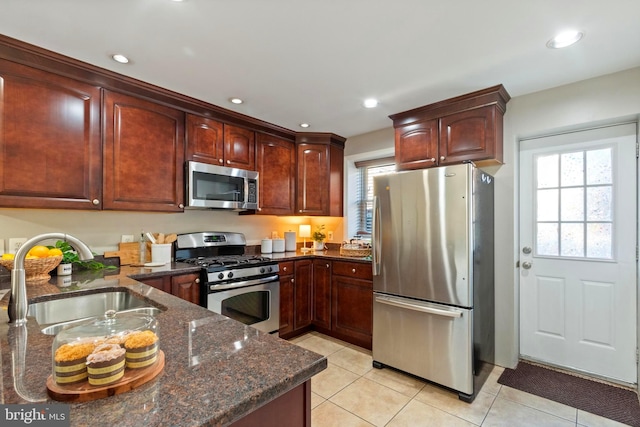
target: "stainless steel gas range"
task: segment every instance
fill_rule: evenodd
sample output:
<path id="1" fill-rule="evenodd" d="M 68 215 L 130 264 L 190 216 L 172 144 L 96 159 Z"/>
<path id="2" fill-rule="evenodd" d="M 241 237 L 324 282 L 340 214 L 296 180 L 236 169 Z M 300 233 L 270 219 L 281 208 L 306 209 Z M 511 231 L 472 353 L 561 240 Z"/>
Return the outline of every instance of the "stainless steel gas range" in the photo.
<path id="1" fill-rule="evenodd" d="M 279 288 L 278 263 L 267 257 L 245 254 L 246 240 L 242 233 L 224 232 L 197 232 L 178 235 L 175 245 L 175 261 L 201 266 L 200 305 L 208 309 L 269 333 L 277 332 L 279 327 Z"/>

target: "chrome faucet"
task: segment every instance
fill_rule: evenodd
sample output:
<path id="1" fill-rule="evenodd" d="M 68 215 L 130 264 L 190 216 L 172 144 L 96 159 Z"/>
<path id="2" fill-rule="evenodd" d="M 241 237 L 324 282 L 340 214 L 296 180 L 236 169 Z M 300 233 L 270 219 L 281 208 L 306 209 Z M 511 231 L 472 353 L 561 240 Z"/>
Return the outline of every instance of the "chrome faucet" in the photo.
<path id="1" fill-rule="evenodd" d="M 68 241 L 77 251 L 80 260 L 89 260 L 93 259 L 93 254 L 89 247 L 83 242 L 77 238 L 67 234 L 61 233 L 44 233 L 36 236 L 26 241 L 18 250 L 15 255 L 14 262 L 14 266 L 11 276 L 11 291 L 8 308 L 9 322 L 13 323 L 17 326 L 25 324 L 27 321 L 28 302 L 26 292 L 26 281 L 24 265 L 27 254 L 32 247 L 44 240 L 53 239 Z"/>

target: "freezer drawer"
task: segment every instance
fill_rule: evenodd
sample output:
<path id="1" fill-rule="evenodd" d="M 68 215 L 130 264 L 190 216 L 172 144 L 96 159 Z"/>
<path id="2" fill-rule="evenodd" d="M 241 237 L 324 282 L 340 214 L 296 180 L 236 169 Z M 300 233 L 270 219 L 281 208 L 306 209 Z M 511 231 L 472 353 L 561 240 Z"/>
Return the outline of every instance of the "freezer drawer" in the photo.
<path id="1" fill-rule="evenodd" d="M 473 395 L 473 360 L 472 352 L 473 310 L 457 308 L 378 293 L 374 293 L 373 314 L 373 332 L 372 353 L 374 362 L 389 366 L 426 379 L 469 395 Z"/>

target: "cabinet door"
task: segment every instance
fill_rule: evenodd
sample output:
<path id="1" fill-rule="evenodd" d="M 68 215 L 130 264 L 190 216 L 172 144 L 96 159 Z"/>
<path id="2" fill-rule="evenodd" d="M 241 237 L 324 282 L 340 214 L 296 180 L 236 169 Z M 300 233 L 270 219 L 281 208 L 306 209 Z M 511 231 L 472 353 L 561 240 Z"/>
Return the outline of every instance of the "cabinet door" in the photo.
<path id="1" fill-rule="evenodd" d="M 200 304 L 200 275 L 195 273 L 193 274 L 187 274 L 172 276 L 171 279 L 171 294 L 178 297 L 196 304 Z"/>
<path id="2" fill-rule="evenodd" d="M 100 136 L 100 88 L 0 59 L 0 164 L 0 207 L 101 209 L 102 175 L 102 158 Z"/>
<path id="3" fill-rule="evenodd" d="M 312 316 L 311 293 L 313 276 L 312 263 L 310 259 L 295 261 L 295 272 L 294 295 L 295 308 L 294 319 L 294 329 L 297 330 L 305 327 L 311 325 Z"/>
<path id="4" fill-rule="evenodd" d="M 189 160 L 218 165 L 223 165 L 224 149 L 224 137 L 223 124 L 212 119 L 188 114 L 186 120 L 186 160 Z"/>
<path id="5" fill-rule="evenodd" d="M 313 261 L 313 291 L 312 295 L 313 307 L 313 324 L 320 328 L 331 329 L 331 262 L 322 259 Z"/>
<path id="6" fill-rule="evenodd" d="M 138 281 L 167 293 L 171 293 L 171 282 L 169 276 L 160 276 L 162 277 L 157 277 L 141 279 L 136 279 Z"/>
<path id="7" fill-rule="evenodd" d="M 238 168 L 248 170 L 255 170 L 255 132 L 244 128 L 225 124 L 224 127 L 224 147 L 225 151 L 224 158 L 224 165 L 230 167 Z"/>
<path id="8" fill-rule="evenodd" d="M 105 209 L 176 212 L 183 210 L 184 190 L 184 116 L 181 111 L 119 93 L 105 91 L 104 189 L 103 194 Z"/>
<path id="9" fill-rule="evenodd" d="M 298 214 L 307 215 L 329 215 L 328 196 L 329 191 L 328 182 L 329 177 L 328 160 L 328 156 L 329 146 L 320 144 L 299 144 L 297 148 L 297 201 L 296 205 Z"/>
<path id="10" fill-rule="evenodd" d="M 439 161 L 440 165 L 455 164 L 470 160 L 475 161 L 490 159 L 496 159 L 502 162 L 502 152 L 497 153 L 496 118 L 496 106 L 492 105 L 445 116 L 440 119 L 440 132 Z M 500 121 L 500 129 L 502 129 L 502 115 L 498 114 Z"/>
<path id="11" fill-rule="evenodd" d="M 279 336 L 283 337 L 287 334 L 294 331 L 294 288 L 295 284 L 294 273 L 294 261 L 279 262 L 280 278 L 280 317 Z"/>
<path id="12" fill-rule="evenodd" d="M 295 149 L 293 143 L 273 136 L 259 133 L 257 137 L 257 170 L 259 174 L 259 196 L 260 214 L 283 215 L 293 215 L 295 206 Z"/>
<path id="13" fill-rule="evenodd" d="M 373 294 L 371 281 L 349 277 L 334 275 L 332 279 L 332 330 L 339 336 L 343 336 L 345 340 L 361 346 L 365 348 L 371 349 L 372 333 L 372 326 Z"/>
<path id="14" fill-rule="evenodd" d="M 395 157 L 398 170 L 420 169 L 435 166 L 437 165 L 438 153 L 438 120 L 434 119 L 395 128 Z"/>

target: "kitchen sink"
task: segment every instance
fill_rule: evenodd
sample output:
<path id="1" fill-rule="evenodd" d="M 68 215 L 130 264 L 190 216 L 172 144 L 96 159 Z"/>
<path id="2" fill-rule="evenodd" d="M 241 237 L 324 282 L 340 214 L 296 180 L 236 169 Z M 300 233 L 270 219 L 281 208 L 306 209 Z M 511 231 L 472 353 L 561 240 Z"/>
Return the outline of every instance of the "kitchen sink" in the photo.
<path id="1" fill-rule="evenodd" d="M 89 319 L 103 316 L 107 310 L 114 310 L 119 313 L 134 313 L 155 316 L 164 310 L 152 305 L 144 299 L 126 291 L 92 293 L 33 303 L 28 306 L 28 316 L 34 317 L 37 323 L 43 328 L 42 332 L 48 335 L 55 335 L 61 330 L 83 322 Z"/>

